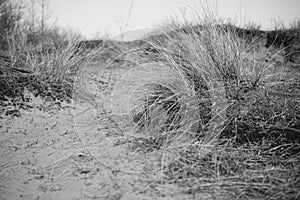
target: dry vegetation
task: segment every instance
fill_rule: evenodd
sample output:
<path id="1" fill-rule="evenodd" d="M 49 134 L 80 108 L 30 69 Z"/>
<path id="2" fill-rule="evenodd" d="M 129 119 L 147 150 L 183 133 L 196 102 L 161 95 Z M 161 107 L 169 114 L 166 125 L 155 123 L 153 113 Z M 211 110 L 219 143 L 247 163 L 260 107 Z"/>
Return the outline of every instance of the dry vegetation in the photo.
<path id="1" fill-rule="evenodd" d="M 240 37 L 243 30 L 232 28 L 210 19 L 200 26 L 180 25 L 169 25 L 162 34 L 147 39 L 151 46 L 140 54 L 143 63 L 147 62 L 149 66 L 169 66 L 170 74 L 159 81 L 155 80 L 151 87 L 146 85 L 137 97 L 142 103 L 135 103 L 137 112 L 133 114 L 138 126 L 144 126 L 142 132 L 146 132 L 147 136 L 134 136 L 131 140 L 134 150 L 162 152 L 165 165 L 161 167 L 164 173 L 163 183 L 178 184 L 189 194 L 206 193 L 215 194 L 216 198 L 224 195 L 228 198 L 247 199 L 299 199 L 299 157 L 299 127 L 300 102 L 299 67 L 290 69 L 288 64 L 291 46 L 296 45 L 298 34 L 292 34 L 295 38 L 290 37 L 285 41 L 291 30 L 279 31 L 274 46 L 269 46 L 268 53 L 274 47 L 269 60 L 263 49 L 262 43 L 259 49 L 253 47 L 255 43 L 263 38 L 268 42 L 275 32 L 270 32 L 271 36 L 265 34 L 255 35 L 255 30 L 251 40 Z M 198 129 L 190 130 L 190 124 L 198 124 Z M 159 117 L 160 123 L 150 123 Z M 292 30 L 299 33 L 299 28 L 295 26 Z M 152 134 L 147 129 L 156 130 L 156 134 Z M 261 60 L 255 58 L 256 54 L 261 56 Z M 161 115 L 162 111 L 168 115 Z M 195 116 L 190 112 L 197 112 Z M 156 74 L 162 73 L 158 70 Z"/>
<path id="2" fill-rule="evenodd" d="M 0 97 L 1 113 L 9 116 L 22 117 L 20 110 L 30 110 L 30 100 L 24 93 L 28 91 L 37 97 L 55 102 L 70 101 L 74 96 L 78 96 L 74 83 L 80 75 L 80 69 L 96 63 L 103 65 L 112 72 L 105 77 L 107 88 L 114 85 L 115 80 L 111 79 L 113 70 L 121 68 L 144 70 L 148 77 L 139 79 L 141 83 L 132 89 L 130 100 L 133 106 L 128 113 L 126 122 L 116 118 L 119 113 L 113 113 L 100 102 L 92 102 L 103 110 L 107 121 L 112 124 L 111 132 L 117 130 L 114 135 L 118 138 L 118 145 L 126 145 L 128 151 L 141 155 L 154 154 L 158 156 L 159 178 L 155 175 L 148 187 L 154 190 L 155 186 L 175 186 L 180 188 L 180 192 L 195 198 L 200 194 L 208 194 L 210 199 L 300 199 L 300 89 L 299 46 L 300 28 L 298 23 L 290 29 L 283 28 L 268 32 L 252 29 L 241 29 L 210 18 L 195 26 L 187 23 L 179 24 L 174 23 L 163 27 L 157 35 L 146 37 L 140 41 L 128 42 L 100 41 L 88 42 L 65 42 L 58 46 L 40 52 L 35 46 L 17 37 L 8 45 L 8 49 L 3 48 L 0 53 Z M 135 131 L 129 134 L 128 129 Z M 137 72 L 136 76 L 143 76 Z"/>

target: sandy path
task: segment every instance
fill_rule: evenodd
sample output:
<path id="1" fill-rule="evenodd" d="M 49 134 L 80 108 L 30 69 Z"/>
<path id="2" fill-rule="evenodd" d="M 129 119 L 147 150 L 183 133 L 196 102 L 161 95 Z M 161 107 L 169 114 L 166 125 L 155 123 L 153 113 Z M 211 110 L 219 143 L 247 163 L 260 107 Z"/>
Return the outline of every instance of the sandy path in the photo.
<path id="1" fill-rule="evenodd" d="M 34 107 L 31 111 L 22 111 L 22 118 L 13 118 L 2 116 L 1 122 L 0 149 L 0 199 L 140 199 L 191 199 L 190 195 L 180 193 L 180 189 L 173 185 L 160 184 L 159 160 L 161 156 L 156 152 L 146 154 L 129 151 L 127 144 L 123 144 L 125 133 L 120 131 L 116 125 L 109 120 L 109 115 L 103 111 L 101 104 L 106 101 L 108 92 L 102 78 L 98 67 L 94 66 L 85 71 L 77 90 L 77 97 L 69 104 L 62 104 L 63 109 L 57 109 L 48 102 L 43 103 L 38 99 L 33 99 L 32 103 Z M 112 77 L 116 80 L 125 70 L 116 69 Z M 38 108 L 45 108 L 52 108 L 47 112 Z M 111 89 L 114 85 L 107 87 Z"/>

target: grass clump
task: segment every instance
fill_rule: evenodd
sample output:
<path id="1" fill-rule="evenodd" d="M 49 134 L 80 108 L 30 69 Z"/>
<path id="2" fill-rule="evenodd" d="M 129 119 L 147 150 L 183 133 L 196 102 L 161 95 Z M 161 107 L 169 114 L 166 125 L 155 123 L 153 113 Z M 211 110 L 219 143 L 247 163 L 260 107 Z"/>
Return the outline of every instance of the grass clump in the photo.
<path id="1" fill-rule="evenodd" d="M 262 82 L 263 77 L 267 70 L 266 68 L 262 69 L 250 66 L 245 60 L 247 45 L 242 39 L 238 38 L 237 33 L 232 29 L 227 29 L 226 26 L 219 25 L 216 21 L 205 21 L 203 25 L 199 26 L 171 24 L 162 34 L 148 38 L 148 42 L 152 45 L 152 49 L 148 49 L 141 53 L 142 57 L 146 54 L 148 59 L 142 61 L 147 63 L 149 67 L 154 66 L 162 66 L 173 72 L 161 82 L 164 87 L 158 87 L 159 84 L 153 84 L 157 86 L 148 89 L 148 93 L 144 93 L 142 102 L 146 103 L 139 115 L 145 117 L 152 107 L 164 106 L 167 116 L 176 119 L 180 119 L 179 122 L 172 121 L 174 127 L 180 132 L 184 132 L 194 135 L 195 141 L 203 140 L 204 143 L 210 143 L 217 138 L 225 126 L 230 120 L 226 114 L 226 110 L 231 106 L 237 104 L 244 94 L 256 90 Z M 170 93 L 167 98 L 161 98 L 168 91 Z"/>
<path id="2" fill-rule="evenodd" d="M 30 92 L 36 97 L 46 98 L 50 99 L 54 102 L 66 101 L 69 102 L 72 97 L 74 88 L 74 84 L 76 77 L 79 68 L 91 62 L 96 55 L 98 50 L 85 51 L 79 48 L 76 41 L 71 42 L 61 42 L 61 45 L 56 47 L 52 46 L 50 48 L 41 50 L 39 47 L 24 43 L 13 51 L 1 51 L 0 66 L 0 83 L 1 87 L 0 92 L 2 103 L 8 102 L 12 105 L 26 104 L 29 100 L 25 100 L 25 90 Z M 27 107 L 21 106 L 20 108 Z"/>
<path id="3" fill-rule="evenodd" d="M 271 56 L 275 61 L 271 63 L 255 60 L 256 52 L 249 42 L 238 36 L 238 32 L 217 21 L 211 20 L 205 20 L 201 26 L 171 24 L 164 28 L 162 33 L 155 36 L 151 36 L 146 39 L 150 46 L 140 53 L 141 60 L 149 69 L 153 68 L 156 73 L 152 73 L 153 83 L 135 91 L 140 95 L 134 95 L 138 102 L 133 110 L 133 120 L 139 128 L 137 132 L 146 134 L 146 136 L 137 134 L 132 141 L 134 150 L 159 151 L 162 155 L 161 166 L 165 183 L 175 183 L 184 188 L 186 192 L 191 194 L 207 192 L 218 195 L 225 194 L 230 199 L 234 198 L 243 199 L 295 199 L 299 198 L 299 154 L 300 112 L 299 79 L 294 70 L 291 74 L 285 67 L 283 62 L 278 62 L 275 58 L 283 50 L 279 50 Z M 161 67 L 169 71 L 168 75 L 158 78 L 161 74 Z"/>

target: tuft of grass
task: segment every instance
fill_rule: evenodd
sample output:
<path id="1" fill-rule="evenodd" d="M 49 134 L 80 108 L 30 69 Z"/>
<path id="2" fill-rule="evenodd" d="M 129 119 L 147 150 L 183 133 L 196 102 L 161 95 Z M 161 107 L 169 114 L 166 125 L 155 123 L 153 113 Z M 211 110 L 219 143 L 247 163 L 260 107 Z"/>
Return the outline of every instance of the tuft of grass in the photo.
<path id="1" fill-rule="evenodd" d="M 205 143 L 210 143 L 217 139 L 221 132 L 232 119 L 228 116 L 226 112 L 230 107 L 235 106 L 240 103 L 241 99 L 262 87 L 269 80 L 280 74 L 269 74 L 272 67 L 268 66 L 252 66 L 246 58 L 249 46 L 241 39 L 237 35 L 234 29 L 230 29 L 211 20 L 200 26 L 184 25 L 173 24 L 166 28 L 164 32 L 157 36 L 148 38 L 148 42 L 153 47 L 140 53 L 144 63 L 151 69 L 151 66 L 161 66 L 169 69 L 170 73 L 161 83 L 154 84 L 140 95 L 142 104 L 135 104 L 138 108 L 139 112 L 133 115 L 138 125 L 146 126 L 154 117 L 150 115 L 153 108 L 163 107 L 163 112 L 165 112 L 172 127 L 177 127 L 178 132 L 188 132 L 195 136 L 195 141 L 201 140 Z M 174 129 L 168 130 L 161 128 L 165 123 L 161 124 L 157 124 L 164 133 L 174 132 Z M 155 115 L 160 116 L 157 112 Z"/>
<path id="2" fill-rule="evenodd" d="M 98 48 L 93 50 L 86 51 L 85 49 L 78 46 L 78 41 L 70 41 L 68 42 L 63 42 L 56 47 L 52 46 L 46 49 L 41 50 L 40 48 L 24 43 L 15 48 L 10 49 L 10 51 L 2 51 L 0 59 L 0 95 L 3 101 L 12 101 L 12 105 L 21 103 L 23 106 L 23 102 L 28 102 L 28 100 L 25 101 L 24 92 L 27 90 L 37 97 L 52 99 L 54 101 L 69 101 L 72 97 L 74 90 L 74 84 L 79 68 L 92 62 L 100 50 Z"/>
<path id="3" fill-rule="evenodd" d="M 133 120 L 138 128 L 136 136 L 131 136 L 132 150 L 145 152 L 154 151 L 161 153 L 161 167 L 163 178 L 160 182 L 180 185 L 187 193 L 191 194 L 207 192 L 211 193 L 226 194 L 229 198 L 246 199 L 295 199 L 299 198 L 299 165 L 300 157 L 299 153 L 300 113 L 299 79 L 297 73 L 288 71 L 282 62 L 278 61 L 277 56 L 284 50 L 279 50 L 271 56 L 272 63 L 255 59 L 258 48 L 252 48 L 252 44 L 240 37 L 238 32 L 219 21 L 211 19 L 204 21 L 202 25 L 195 26 L 188 24 L 172 24 L 164 28 L 161 34 L 145 38 L 150 45 L 138 54 L 143 65 L 148 66 L 147 70 L 153 70 L 151 77 L 155 81 L 136 90 L 137 95 L 133 95 L 134 102 L 138 102 L 133 109 Z M 170 71 L 167 75 L 161 73 L 162 68 Z"/>

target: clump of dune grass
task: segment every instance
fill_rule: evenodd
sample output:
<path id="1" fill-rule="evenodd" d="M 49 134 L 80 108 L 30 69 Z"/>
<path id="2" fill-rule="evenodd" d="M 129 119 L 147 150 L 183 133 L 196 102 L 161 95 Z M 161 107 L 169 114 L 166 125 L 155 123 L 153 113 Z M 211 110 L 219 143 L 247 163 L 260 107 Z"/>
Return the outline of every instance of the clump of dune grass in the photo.
<path id="1" fill-rule="evenodd" d="M 43 82 L 50 86 L 54 88 L 63 88 L 67 89 L 67 95 L 71 98 L 73 88 L 73 84 L 77 75 L 78 70 L 91 62 L 97 56 L 97 52 L 99 52 L 99 49 L 96 49 L 88 51 L 77 46 L 78 42 L 76 41 L 71 41 L 66 45 L 62 45 L 52 51 L 44 53 L 40 55 L 34 55 L 34 56 L 30 63 L 31 65 L 31 69 L 38 79 L 43 80 Z"/>
<path id="2" fill-rule="evenodd" d="M 226 115 L 226 110 L 237 101 L 241 88 L 245 85 L 249 86 L 249 91 L 254 90 L 258 87 L 260 78 L 264 72 L 250 66 L 244 66 L 244 54 L 247 48 L 243 40 L 238 38 L 235 32 L 227 29 L 215 21 L 211 20 L 204 23 L 199 26 L 173 24 L 168 27 L 164 27 L 163 32 L 157 36 L 149 37 L 148 40 L 152 47 L 141 53 L 141 56 L 150 68 L 155 65 L 167 67 L 173 72 L 162 81 L 163 87 L 159 87 L 158 83 L 154 88 L 148 89 L 148 93 L 142 95 L 144 100 L 143 110 L 138 113 L 144 126 L 150 122 L 144 122 L 147 114 L 151 108 L 160 107 L 164 107 L 166 113 L 171 126 L 177 128 L 170 131 L 162 130 L 163 134 L 159 133 L 158 135 L 173 135 L 168 133 L 176 132 L 176 135 L 188 134 L 192 135 L 190 143 L 201 142 L 209 144 L 216 140 L 221 132 L 227 124 L 229 119 Z M 166 87 L 170 93 L 167 98 L 161 98 L 166 92 Z"/>
<path id="3" fill-rule="evenodd" d="M 0 79 L 2 100 L 12 99 L 17 102 L 24 101 L 24 94 L 25 88 L 35 96 L 52 99 L 54 101 L 58 100 L 61 101 L 69 101 L 72 97 L 74 89 L 74 84 L 77 74 L 79 68 L 90 63 L 97 55 L 98 49 L 87 51 L 78 47 L 78 41 L 66 41 L 57 46 L 49 46 L 48 48 L 42 49 L 37 46 L 30 45 L 24 42 L 16 48 L 11 47 L 10 51 L 1 51 L 1 64 L 0 69 L 1 75 Z"/>
<path id="4" fill-rule="evenodd" d="M 255 58 L 255 53 L 250 43 L 237 35 L 234 28 L 229 29 L 220 21 L 211 19 L 202 21 L 202 25 L 182 24 L 174 23 L 163 28 L 160 34 L 144 39 L 151 45 L 140 53 L 140 60 L 150 69 L 154 66 L 155 72 L 151 74 L 153 82 L 137 88 L 134 94 L 133 120 L 138 128 L 135 135 L 131 141 L 133 150 L 148 151 L 157 151 L 162 154 L 161 168 L 164 179 L 158 182 L 175 183 L 186 189 L 187 193 L 191 194 L 207 192 L 211 194 L 226 194 L 227 198 L 252 199 L 295 199 L 299 198 L 299 130 L 300 103 L 299 94 L 299 79 L 297 75 L 288 73 L 282 62 L 276 60 L 277 55 L 283 50 L 279 50 L 271 56 L 275 61 L 270 63 L 258 62 Z M 157 66 L 168 69 L 171 73 L 158 79 L 161 74 Z"/>

